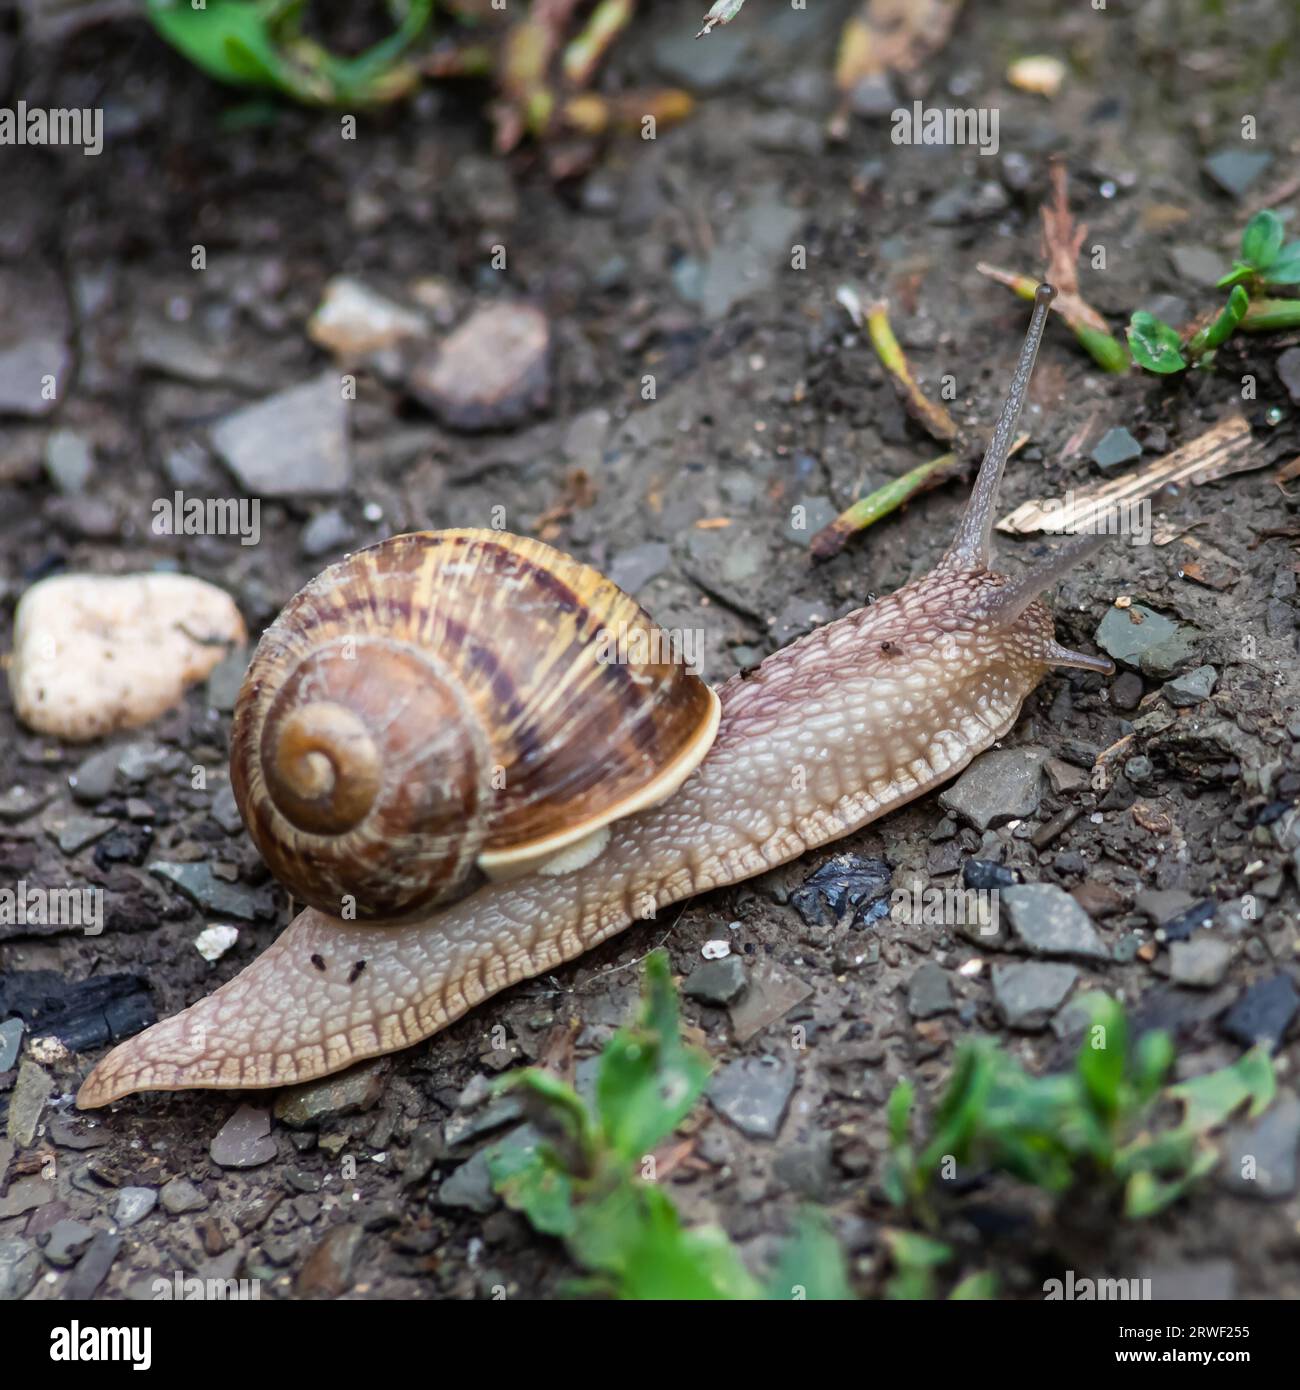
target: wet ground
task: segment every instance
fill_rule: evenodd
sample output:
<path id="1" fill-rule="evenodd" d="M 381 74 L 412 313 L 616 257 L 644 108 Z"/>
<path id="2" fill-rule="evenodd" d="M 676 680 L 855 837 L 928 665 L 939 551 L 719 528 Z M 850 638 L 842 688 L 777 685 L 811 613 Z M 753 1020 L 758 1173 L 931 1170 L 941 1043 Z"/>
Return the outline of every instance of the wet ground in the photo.
<path id="1" fill-rule="evenodd" d="M 1025 307 L 974 271 L 979 259 L 1034 272 L 1049 156 L 1068 161 L 1075 210 L 1106 257 L 1082 288 L 1115 327 L 1156 300 L 1166 319 L 1207 306 L 1208 265 L 1229 262 L 1247 214 L 1296 172 L 1296 19 L 1269 5 L 1120 7 L 976 6 L 906 97 L 999 109 L 1000 151 L 892 145 L 888 119 L 854 118 L 843 144 L 825 140 L 839 5 L 795 11 L 753 0 L 739 21 L 693 46 L 695 11 L 661 4 L 624 38 L 609 81 L 692 85 L 703 105 L 684 127 L 609 147 L 585 178 L 556 187 L 528 151 L 496 162 L 472 93 L 435 89 L 341 140 L 337 117 L 289 109 L 254 127 L 229 119 L 232 102 L 134 25 L 110 24 L 35 45 L 0 27 L 0 88 L 33 104 L 106 107 L 104 154 L 5 148 L 0 169 L 0 650 L 25 586 L 53 571 L 177 568 L 229 588 L 255 633 L 311 575 L 349 548 L 405 529 L 507 523 L 607 569 L 668 627 L 706 631 L 705 673 L 718 683 L 799 634 L 928 569 L 948 542 L 963 500 L 957 484 L 921 499 L 819 568 L 809 564 L 809 537 L 852 499 L 938 452 L 906 417 L 877 361 L 834 300 L 841 283 L 889 296 L 898 333 L 929 390 L 953 376 L 956 414 L 978 439 L 991 428 L 1027 320 Z M 836 846 L 632 929 L 560 971 L 510 989 L 435 1038 L 318 1096 L 279 1098 L 270 1130 L 221 1093 L 139 1097 L 82 1117 L 70 1098 L 107 1040 L 198 999 L 249 963 L 289 918 L 231 809 L 223 765 L 238 658 L 148 728 L 84 749 L 25 732 L 0 694 L 0 880 L 103 886 L 104 933 L 0 925 L 1 1015 L 40 1012 L 29 996 L 60 997 L 68 983 L 113 977 L 112 1000 L 91 999 L 81 1053 L 22 1038 L 0 1079 L 10 1138 L 0 1140 L 0 1286 L 11 1296 L 145 1297 L 176 1274 L 259 1279 L 263 1296 L 544 1297 L 573 1274 L 561 1252 L 497 1206 L 473 1157 L 493 1131 L 483 1084 L 506 1063 L 595 1053 L 635 1002 L 641 956 L 663 944 L 682 978 L 723 938 L 744 967 L 746 994 L 729 1008 L 686 999 L 685 1017 L 747 1102 L 728 1108 L 726 1087 L 690 1119 L 668 1183 L 687 1221 L 716 1219 L 758 1266 L 807 1197 L 831 1212 L 863 1293 L 881 1287 L 883 1098 L 905 1074 L 934 1096 L 963 1037 L 993 1033 L 1038 1068 L 1062 1063 L 1070 1024 L 1040 1001 L 999 996 L 990 953 L 949 928 L 833 920 L 794 891 L 837 852 L 890 862 L 897 884 L 954 884 L 972 858 L 1069 891 L 1090 915 L 1107 956 L 1069 960 L 1073 993 L 1101 984 L 1178 1038 L 1181 1076 L 1230 1062 L 1259 1029 L 1274 1036 L 1283 1093 L 1296 1089 L 1297 859 L 1296 506 L 1265 468 L 1158 499 L 1155 545 L 1113 545 L 1060 586 L 1057 637 L 1088 649 L 1121 595 L 1185 626 L 1173 658 L 1123 664 L 1115 680 L 1064 671 L 1045 680 L 1004 745 L 1024 805 L 985 828 L 979 784 L 951 811 L 932 795 Z M 1034 1297 L 1060 1271 L 1157 1279 L 1160 1293 L 1300 1295 L 1299 1115 L 1278 1133 L 1238 1136 L 1247 1153 L 1269 1142 L 1280 1177 L 1269 1191 L 1225 1177 L 1145 1226 L 1056 1219 L 1021 1190 L 995 1185 L 966 1197 L 949 1219 L 967 1268 L 995 1267 L 1006 1295 Z M 1109 428 L 1126 427 L 1154 458 L 1241 407 L 1273 460 L 1300 450 L 1297 409 L 1275 365 L 1294 337 L 1237 339 L 1194 379 L 1106 378 L 1054 324 L 1025 415 L 1033 439 L 1008 471 L 1004 508 L 1098 481 L 1092 450 Z M 473 309 L 527 300 L 549 323 L 549 381 L 530 380 L 520 420 L 467 433 L 431 409 L 428 351 Z M 306 330 L 327 283 L 351 275 L 418 314 L 417 338 L 361 355 L 347 411 L 289 399 L 254 446 L 229 433 L 241 407 L 337 371 Z M 156 498 L 235 495 L 239 466 L 261 505 L 259 541 L 153 533 Z M 1247 114 L 1272 161 L 1235 197 L 1206 176 L 1207 157 L 1237 150 Z M 1007 62 L 1035 50 L 1062 56 L 1070 73 L 1053 101 L 1008 87 Z M 1214 908 L 1178 969 L 1156 928 L 1207 902 Z M 51 409 L 6 380 L 40 360 L 67 385 Z M 238 925 L 236 947 L 210 965 L 192 943 L 209 923 Z M 1096 755 L 1133 734 L 1108 788 L 1091 789 Z M 149 870 L 158 862 L 196 871 L 198 905 Z M 1008 573 L 1045 547 L 1004 540 Z M 292 447 L 308 425 L 317 432 L 315 462 Z"/>

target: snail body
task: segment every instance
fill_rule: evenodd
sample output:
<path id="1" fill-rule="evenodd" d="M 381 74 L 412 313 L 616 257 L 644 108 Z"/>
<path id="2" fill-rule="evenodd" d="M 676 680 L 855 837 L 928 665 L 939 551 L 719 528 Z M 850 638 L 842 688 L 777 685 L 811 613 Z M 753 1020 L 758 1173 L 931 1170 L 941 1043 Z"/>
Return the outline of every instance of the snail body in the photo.
<path id="1" fill-rule="evenodd" d="M 513 881 L 479 883 L 469 894 L 403 921 L 371 924 L 310 907 L 244 972 L 209 997 L 115 1048 L 86 1079 L 77 1100 L 86 1109 L 137 1091 L 202 1087 L 260 1088 L 304 1081 L 428 1037 L 501 988 L 553 968 L 679 899 L 756 875 L 853 831 L 943 783 L 1010 730 L 1025 698 L 1050 668 L 1069 665 L 1107 674 L 1110 662 L 1057 645 L 1050 612 L 1034 599 L 1098 540 L 1069 543 L 1038 568 L 1013 581 L 989 569 L 989 534 L 997 490 L 1052 296 L 1044 286 L 1009 396 L 954 542 L 934 570 L 879 601 L 810 633 L 719 690 L 720 722 L 688 688 L 667 706 L 686 709 L 667 744 L 694 766 L 670 795 L 648 778 L 655 804 L 638 803 L 646 772 L 633 757 L 627 791 L 604 804 L 593 855 L 566 863 L 544 856 Z M 246 747 L 236 720 L 236 757 Z"/>

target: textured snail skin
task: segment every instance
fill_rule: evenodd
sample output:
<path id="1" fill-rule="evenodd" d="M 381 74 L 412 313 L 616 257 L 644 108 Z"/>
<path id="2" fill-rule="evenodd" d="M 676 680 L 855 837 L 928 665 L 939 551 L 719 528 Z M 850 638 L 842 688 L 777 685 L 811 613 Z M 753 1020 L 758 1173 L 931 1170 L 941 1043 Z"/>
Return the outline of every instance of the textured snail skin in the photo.
<path id="1" fill-rule="evenodd" d="M 186 1088 L 261 1088 L 301 1082 L 427 1038 L 497 991 L 567 961 L 677 900 L 760 873 L 875 820 L 945 781 L 1010 730 L 1027 695 L 1053 665 L 1107 672 L 1109 662 L 1057 646 L 1049 612 L 1032 598 L 1093 545 L 1071 545 L 1015 583 L 987 569 L 989 527 L 1002 465 L 1019 408 L 1008 402 L 955 542 L 935 569 L 892 595 L 809 634 L 723 686 L 720 731 L 705 760 L 670 800 L 613 824 L 608 845 L 594 862 L 569 873 L 491 885 L 421 920 L 389 927 L 343 922 L 309 908 L 241 975 L 191 1008 L 119 1046 L 96 1067 L 77 1095 L 81 1108 L 99 1107 L 134 1091 Z M 1017 377 L 1021 400 L 1033 359 L 1028 344 Z M 1040 337 L 1050 293 L 1041 293 L 1034 319 Z"/>

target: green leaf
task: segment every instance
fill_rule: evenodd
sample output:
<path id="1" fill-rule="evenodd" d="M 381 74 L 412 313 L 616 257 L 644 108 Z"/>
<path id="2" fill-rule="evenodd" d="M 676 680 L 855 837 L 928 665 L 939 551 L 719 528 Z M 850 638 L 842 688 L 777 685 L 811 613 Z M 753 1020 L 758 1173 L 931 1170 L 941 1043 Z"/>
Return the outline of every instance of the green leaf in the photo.
<path id="1" fill-rule="evenodd" d="M 1241 285 L 1237 285 L 1232 291 L 1224 308 L 1204 333 L 1203 352 L 1213 352 L 1232 334 L 1247 312 L 1250 302 L 1247 292 Z M 1189 355 L 1199 355 L 1195 348 L 1196 341 L 1203 335 L 1198 333 L 1189 345 Z"/>
<path id="2" fill-rule="evenodd" d="M 1273 210 L 1263 210 L 1251 218 L 1243 233 L 1241 245 L 1241 260 L 1254 267 L 1263 270 L 1268 268 L 1276 258 L 1284 237 L 1284 228 L 1281 218 Z"/>
<path id="3" fill-rule="evenodd" d="M 1217 1154 L 1212 1150 L 1203 1150 L 1185 1173 L 1172 1181 L 1162 1181 L 1149 1171 L 1140 1171 L 1133 1174 L 1126 1185 L 1124 1199 L 1124 1216 L 1134 1220 L 1145 1219 L 1163 1210 L 1179 1198 L 1192 1186 L 1211 1171 L 1217 1162 Z"/>
<path id="4" fill-rule="evenodd" d="M 815 1211 L 806 1208 L 800 1212 L 793 1235 L 784 1245 L 776 1267 L 768 1283 L 768 1297 L 773 1300 L 824 1301 L 853 1299 L 854 1295 L 848 1283 L 842 1251 L 824 1218 Z"/>
<path id="5" fill-rule="evenodd" d="M 606 1142 L 625 1162 L 635 1162 L 645 1156 L 678 1125 L 699 1098 L 712 1067 L 707 1055 L 682 1043 L 678 1026 L 677 998 L 665 952 L 657 951 L 646 959 L 640 1022 L 619 1031 L 602 1052 L 596 1086 L 596 1105 Z"/>
<path id="6" fill-rule="evenodd" d="M 524 1214 L 535 1229 L 544 1234 L 565 1238 L 572 1236 L 576 1227 L 572 1180 L 540 1143 L 525 1145 L 504 1141 L 489 1150 L 487 1159 L 492 1185 L 509 1207 Z"/>
<path id="7" fill-rule="evenodd" d="M 957 1284 L 949 1294 L 949 1301 L 989 1301 L 997 1298 L 998 1290 L 998 1277 L 993 1271 L 979 1271 L 971 1274 Z"/>
<path id="8" fill-rule="evenodd" d="M 1256 278 L 1258 273 L 1255 267 L 1236 260 L 1232 269 L 1216 282 L 1216 288 L 1226 288 Z"/>
<path id="9" fill-rule="evenodd" d="M 931 1299 L 934 1295 L 934 1270 L 952 1259 L 954 1252 L 949 1245 L 926 1236 L 903 1230 L 888 1230 L 883 1233 L 896 1270 L 886 1286 L 886 1297 L 897 1300 Z"/>
<path id="10" fill-rule="evenodd" d="M 1100 992 L 1093 992 L 1081 998 L 1077 1004 L 1088 1013 L 1089 1021 L 1077 1058 L 1077 1070 L 1085 1093 L 1104 1130 L 1111 1128 L 1120 1114 L 1122 1089 L 1125 1077 L 1127 1058 L 1127 1024 L 1123 1009 L 1116 1000 Z"/>
<path id="11" fill-rule="evenodd" d="M 1280 285 L 1300 283 L 1300 239 L 1287 244 L 1280 252 L 1264 273 L 1264 278 L 1267 283 Z"/>
<path id="12" fill-rule="evenodd" d="M 1162 1084 L 1174 1059 L 1175 1049 L 1172 1037 L 1160 1030 L 1151 1030 L 1138 1039 L 1135 1051 L 1134 1072 L 1134 1083 L 1136 1098 L 1139 1103 L 1145 1103 L 1152 1099 Z"/>
<path id="13" fill-rule="evenodd" d="M 1181 352 L 1179 335 L 1171 326 L 1146 311 L 1137 311 L 1132 316 L 1127 333 L 1128 343 L 1134 359 L 1142 367 L 1159 374 L 1170 374 L 1185 368 L 1187 364 Z"/>
<path id="14" fill-rule="evenodd" d="M 1220 1126 L 1243 1104 L 1249 1103 L 1248 1118 L 1256 1118 L 1272 1101 L 1276 1092 L 1276 1081 L 1268 1044 L 1260 1043 L 1246 1053 L 1234 1064 L 1169 1088 L 1168 1094 L 1184 1104 L 1183 1127 L 1195 1134 L 1204 1134 Z"/>

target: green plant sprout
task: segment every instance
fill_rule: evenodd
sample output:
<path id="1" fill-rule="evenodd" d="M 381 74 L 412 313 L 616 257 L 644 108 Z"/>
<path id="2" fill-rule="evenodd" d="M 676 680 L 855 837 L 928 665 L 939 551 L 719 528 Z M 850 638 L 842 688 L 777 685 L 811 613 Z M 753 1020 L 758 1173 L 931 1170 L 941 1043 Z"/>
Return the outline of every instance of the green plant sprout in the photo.
<path id="1" fill-rule="evenodd" d="M 1177 329 L 1146 310 L 1133 313 L 1126 336 L 1134 359 L 1142 368 L 1160 375 L 1174 374 L 1193 366 L 1209 367 L 1216 351 L 1235 331 L 1257 332 L 1300 327 L 1300 300 L 1261 298 L 1263 287 L 1300 284 L 1300 239 L 1285 245 L 1282 219 L 1272 209 L 1256 213 L 1243 232 L 1240 258 L 1234 261 L 1233 268 L 1217 282 L 1217 288 L 1231 288 L 1227 302 L 1214 318 L 1190 334 L 1185 341 Z"/>
<path id="2" fill-rule="evenodd" d="M 677 1001 L 665 952 L 647 956 L 639 1019 L 616 1034 L 601 1053 L 591 1106 L 565 1081 L 534 1067 L 506 1079 L 501 1088 L 521 1094 L 533 1133 L 526 1139 L 503 1140 L 488 1152 L 492 1183 L 509 1207 L 522 1213 L 538 1232 L 562 1239 L 573 1259 L 591 1275 L 574 1291 L 632 1299 L 851 1299 L 839 1246 L 814 1213 L 804 1213 L 765 1286 L 751 1275 L 725 1233 L 717 1225 L 683 1229 L 672 1201 L 646 1174 L 654 1172 L 653 1151 L 687 1115 L 701 1095 L 712 1066 L 706 1054 L 681 1040 Z"/>
<path id="3" fill-rule="evenodd" d="M 1175 1052 L 1169 1036 L 1156 1030 L 1132 1041 L 1122 1005 L 1102 993 L 1091 993 L 1078 1001 L 1090 1019 L 1072 1072 L 1035 1077 L 996 1044 L 979 1040 L 960 1049 L 950 1082 L 934 1113 L 929 1136 L 918 1149 L 912 1137 L 913 1086 L 904 1080 L 892 1092 L 887 1107 L 891 1155 L 884 1186 L 889 1200 L 933 1227 L 935 1180 L 955 1175 L 956 1168 L 1001 1171 L 1057 1195 L 1089 1180 L 1118 1202 L 1125 1217 L 1141 1220 L 1163 1210 L 1215 1167 L 1220 1156 L 1207 1137 L 1243 1104 L 1253 1119 L 1269 1105 L 1275 1094 L 1275 1077 L 1266 1045 L 1256 1046 L 1231 1066 L 1174 1087 L 1161 1089 Z M 1185 1111 L 1178 1126 L 1158 1128 L 1154 1124 L 1157 1102 L 1165 1098 L 1181 1102 Z"/>
<path id="4" fill-rule="evenodd" d="M 218 80 L 234 86 L 279 92 L 307 105 L 371 106 L 397 99 L 412 90 L 420 80 L 420 70 L 403 57 L 427 25 L 434 0 L 411 0 L 391 7 L 400 18 L 395 33 L 354 58 L 339 58 L 303 33 L 302 24 L 308 0 L 211 0 L 199 9 L 184 0 L 148 0 L 147 16 L 160 35 L 200 69 Z"/>

